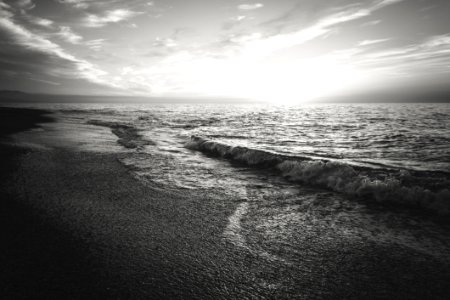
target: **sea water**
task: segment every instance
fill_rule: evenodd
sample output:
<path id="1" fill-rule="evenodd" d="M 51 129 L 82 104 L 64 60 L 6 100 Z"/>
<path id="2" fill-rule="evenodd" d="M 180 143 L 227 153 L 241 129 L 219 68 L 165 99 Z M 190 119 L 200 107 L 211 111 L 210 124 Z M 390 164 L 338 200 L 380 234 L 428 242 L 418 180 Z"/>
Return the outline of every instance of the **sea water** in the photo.
<path id="1" fill-rule="evenodd" d="M 421 213 L 447 217 L 450 213 L 450 104 L 307 104 L 295 106 L 281 106 L 253 104 L 58 104 L 44 105 L 33 105 L 52 110 L 59 121 L 55 124 L 65 124 L 75 132 L 77 127 L 88 126 L 95 135 L 83 137 L 91 140 L 93 151 L 106 151 L 121 149 L 120 161 L 128 167 L 139 180 L 160 185 L 165 188 L 209 191 L 228 201 L 240 203 L 224 231 L 224 237 L 236 244 L 269 259 L 292 259 L 303 239 L 317 236 L 317 230 L 325 229 L 323 235 L 381 239 L 443 256 L 450 246 L 450 237 L 414 214 Z M 293 250 L 281 258 L 273 254 L 281 245 Z M 111 131 L 119 142 L 112 146 L 104 134 L 111 136 Z M 371 205 L 381 205 L 381 209 L 372 210 Z M 263 240 L 272 241 L 262 246 Z M 251 243 L 258 237 L 259 242 Z M 428 238 L 417 239 L 421 235 Z M 416 225 L 411 227 L 410 220 Z"/>
<path id="2" fill-rule="evenodd" d="M 123 161 L 132 165 L 150 180 L 171 183 L 184 188 L 196 188 L 227 187 L 227 183 L 237 181 L 238 186 L 246 185 L 249 175 L 243 176 L 238 174 L 252 165 L 272 168 L 278 171 L 280 176 L 307 185 L 317 186 L 345 194 L 366 193 L 369 185 L 389 188 L 384 193 L 392 192 L 395 184 L 402 194 L 408 187 L 412 194 L 421 189 L 448 196 L 450 168 L 450 104 L 307 104 L 295 106 L 281 106 L 254 104 L 59 104 L 48 105 L 41 104 L 40 107 L 49 108 L 67 119 L 72 118 L 84 123 L 108 127 L 119 136 L 119 140 L 124 146 L 135 150 Z M 145 155 L 157 154 L 163 158 L 158 169 L 145 164 Z M 239 166 L 225 163 L 223 159 L 239 162 Z M 431 197 L 428 201 L 442 200 L 421 193 L 420 197 Z M 239 190 L 236 186 L 228 189 Z"/>

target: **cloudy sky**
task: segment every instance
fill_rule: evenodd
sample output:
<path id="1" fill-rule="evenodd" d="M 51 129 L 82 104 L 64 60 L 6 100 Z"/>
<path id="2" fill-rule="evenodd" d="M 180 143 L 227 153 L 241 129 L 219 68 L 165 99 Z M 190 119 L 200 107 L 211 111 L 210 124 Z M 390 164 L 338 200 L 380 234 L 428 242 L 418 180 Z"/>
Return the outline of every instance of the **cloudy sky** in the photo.
<path id="1" fill-rule="evenodd" d="M 99 94 L 196 97 L 200 96 L 248 98 L 262 100 L 274 100 L 299 101 L 326 96 L 342 95 L 367 91 L 436 91 L 450 87 L 450 0 L 267 0 L 145 0 L 0 0 L 0 89 L 12 89 L 30 92 L 76 94 Z"/>

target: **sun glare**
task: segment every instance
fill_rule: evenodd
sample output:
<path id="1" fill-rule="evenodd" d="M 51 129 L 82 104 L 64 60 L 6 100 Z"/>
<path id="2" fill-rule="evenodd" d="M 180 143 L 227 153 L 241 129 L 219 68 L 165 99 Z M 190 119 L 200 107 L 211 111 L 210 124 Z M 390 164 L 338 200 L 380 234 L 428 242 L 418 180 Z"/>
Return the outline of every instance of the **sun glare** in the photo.
<path id="1" fill-rule="evenodd" d="M 261 101 L 265 101 L 276 104 L 286 104 L 303 102 L 312 100 L 316 98 L 335 95 L 362 84 L 364 77 L 362 72 L 354 67 L 341 65 L 329 59 L 316 59 L 298 62 L 291 64 L 262 64 L 241 62 L 234 65 L 229 63 L 221 68 L 210 67 L 207 74 L 209 74 L 207 79 L 211 92 L 219 92 L 224 95 L 238 97 L 243 97 Z"/>
<path id="2" fill-rule="evenodd" d="M 326 96 L 332 96 L 341 93 L 350 88 L 354 88 L 358 85 L 362 84 L 363 77 L 361 72 L 354 67 L 341 65 L 326 59 L 314 59 L 316 60 L 305 61 L 291 65 L 286 65 L 276 66 L 268 72 L 266 78 L 264 78 L 261 93 L 257 96 L 262 100 L 277 103 L 294 103 L 303 102 Z"/>
<path id="3" fill-rule="evenodd" d="M 127 82 L 140 84 L 144 81 L 150 80 L 153 93 L 165 95 L 175 90 L 179 93 L 212 97 L 228 97 L 249 99 L 277 104 L 293 104 L 309 101 L 320 97 L 337 95 L 350 89 L 358 88 L 364 83 L 367 73 L 351 65 L 345 65 L 330 57 L 319 57 L 288 62 L 268 62 L 264 60 L 254 60 L 243 57 L 215 58 L 189 57 L 173 57 L 151 67 L 136 70 L 128 69 L 126 73 Z M 197 93 L 202 90 L 202 94 Z"/>

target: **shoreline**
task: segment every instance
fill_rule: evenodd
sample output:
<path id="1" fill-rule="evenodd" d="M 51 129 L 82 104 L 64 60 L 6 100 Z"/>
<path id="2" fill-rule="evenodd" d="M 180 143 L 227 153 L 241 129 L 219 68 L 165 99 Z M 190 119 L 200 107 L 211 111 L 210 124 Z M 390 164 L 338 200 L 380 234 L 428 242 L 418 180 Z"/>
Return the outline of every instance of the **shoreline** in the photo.
<path id="1" fill-rule="evenodd" d="M 47 150 L 19 148 L 1 145 L 1 164 L 8 163 L 1 176 L 0 190 L 7 200 L 2 202 L 1 234 L 5 237 L 1 255 L 4 269 L 0 278 L 0 295 L 7 299 L 43 298 L 98 299 L 146 299 L 150 298 L 165 299 L 199 298 L 203 299 L 282 298 L 365 298 L 440 299 L 450 294 L 447 284 L 450 279 L 449 263 L 399 245 L 378 243 L 369 240 L 356 243 L 350 240 L 340 240 L 332 234 L 327 235 L 327 228 L 319 229 L 313 239 L 298 249 L 292 264 L 268 260 L 232 243 L 223 236 L 230 219 L 243 202 L 239 199 L 224 199 L 214 194 L 201 191 L 185 191 L 150 183 L 144 184 L 134 177 L 129 169 L 118 161 L 117 155 L 55 148 Z M 283 247 L 274 251 L 283 252 Z"/>
<path id="2" fill-rule="evenodd" d="M 59 297 L 80 298 L 141 298 L 153 297 L 170 299 L 201 296 L 207 288 L 201 287 L 212 279 L 203 268 L 207 261 L 194 267 L 189 266 L 189 261 L 198 250 L 191 249 L 209 242 L 210 252 L 215 255 L 228 244 L 222 240 L 217 240 L 226 224 L 226 214 L 232 212 L 232 206 L 214 214 L 213 209 L 205 210 L 199 200 L 176 193 L 146 187 L 132 177 L 113 155 L 99 155 L 88 153 L 75 153 L 61 150 L 43 151 L 33 150 L 19 157 L 21 170 L 3 183 L 9 204 L 3 205 L 2 230 L 9 241 L 3 248 L 4 265 L 1 294 L 7 299 L 22 299 L 42 294 L 49 298 Z M 177 256 L 167 261 L 167 254 L 177 248 Z M 183 282 L 183 285 L 167 290 L 174 282 Z M 192 214 L 197 215 L 198 219 L 191 219 Z M 189 229 L 180 232 L 180 227 Z M 205 260 L 203 256 L 194 259 Z M 143 200 L 151 198 L 151 203 Z M 191 280 L 193 275 L 199 278 Z"/>
<path id="3" fill-rule="evenodd" d="M 121 298 L 144 299 L 150 297 L 165 299 L 192 297 L 209 298 L 207 293 L 215 286 L 209 258 L 201 254 L 206 250 L 215 257 L 225 250 L 227 254 L 237 258 L 232 245 L 222 239 L 221 234 L 227 223 L 227 216 L 233 212 L 234 205 L 209 202 L 203 196 L 199 198 L 174 191 L 163 190 L 158 186 L 145 186 L 131 175 L 128 169 L 119 162 L 116 155 L 73 151 L 62 149 L 41 150 L 36 148 L 31 149 L 1 144 L 1 163 L 10 162 L 9 168 L 2 168 L 1 194 L 7 200 L 2 203 L 2 232 L 7 237 L 2 250 L 4 258 L 0 289 L 0 294 L 7 299 L 19 299 L 32 298 L 40 295 L 47 298 L 69 298 L 74 299 L 89 298 L 114 299 Z M 237 295 L 230 291 L 229 296 L 234 297 L 248 293 L 249 280 L 241 278 L 230 285 L 239 286 Z M 223 272 L 217 270 L 224 279 L 231 271 Z M 27 129 L 35 128 L 38 122 L 31 122 Z M 241 273 L 235 265 L 231 273 Z M 177 248 L 176 256 L 167 255 Z M 42 112 L 36 111 L 36 117 Z M 20 114 L 21 110 L 13 110 Z"/>

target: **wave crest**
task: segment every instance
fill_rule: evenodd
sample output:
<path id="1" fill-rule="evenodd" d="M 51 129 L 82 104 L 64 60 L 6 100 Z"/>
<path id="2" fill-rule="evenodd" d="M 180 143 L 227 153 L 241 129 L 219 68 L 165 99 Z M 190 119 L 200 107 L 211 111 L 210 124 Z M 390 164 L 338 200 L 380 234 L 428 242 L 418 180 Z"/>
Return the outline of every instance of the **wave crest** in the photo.
<path id="1" fill-rule="evenodd" d="M 232 146 L 209 140 L 196 136 L 192 136 L 190 141 L 185 146 L 190 149 L 196 150 L 219 156 L 241 162 L 251 166 L 255 166 L 274 167 L 278 164 L 284 161 L 285 157 L 281 155 L 265 151 L 247 148 L 248 147 Z"/>
<path id="2" fill-rule="evenodd" d="M 419 181 L 427 182 L 433 179 L 427 178 L 420 179 L 406 171 L 392 172 L 380 172 L 380 170 L 360 169 L 341 162 L 311 159 L 304 157 L 293 157 L 245 147 L 227 145 L 223 143 L 213 141 L 193 135 L 185 147 L 195 150 L 237 161 L 250 166 L 269 167 L 278 170 L 282 176 L 291 181 L 324 188 L 354 197 L 380 202 L 390 203 L 425 209 L 443 215 L 450 215 L 450 192 L 448 188 L 439 188 L 432 191 L 424 186 L 416 185 Z M 446 178 L 444 184 L 449 182 Z"/>

